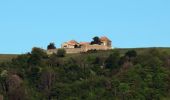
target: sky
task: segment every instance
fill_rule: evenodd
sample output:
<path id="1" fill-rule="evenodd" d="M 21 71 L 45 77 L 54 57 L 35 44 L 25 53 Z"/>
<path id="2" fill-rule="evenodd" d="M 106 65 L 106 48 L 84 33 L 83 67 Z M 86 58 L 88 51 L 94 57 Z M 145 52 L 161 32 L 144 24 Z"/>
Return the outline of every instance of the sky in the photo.
<path id="1" fill-rule="evenodd" d="M 0 0 L 0 53 L 7 54 L 18 54 L 23 53 L 30 52 L 32 47 L 38 47 L 46 49 L 47 45 L 51 42 L 55 43 L 57 47 L 60 47 L 61 43 L 73 39 L 79 41 L 91 41 L 94 36 L 106 36 L 112 40 L 112 46 L 118 48 L 126 48 L 149 47 L 170 47 L 170 0 Z"/>

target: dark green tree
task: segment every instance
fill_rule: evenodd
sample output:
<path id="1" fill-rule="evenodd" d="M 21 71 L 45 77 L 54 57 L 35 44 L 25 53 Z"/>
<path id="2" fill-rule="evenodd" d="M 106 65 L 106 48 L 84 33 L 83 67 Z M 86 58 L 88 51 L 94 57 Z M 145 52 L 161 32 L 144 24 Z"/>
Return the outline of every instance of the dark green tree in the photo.
<path id="1" fill-rule="evenodd" d="M 101 42 L 100 39 L 97 35 L 96 37 L 94 37 L 92 42 L 90 43 L 93 44 L 99 44 L 100 46 Z"/>
<path id="2" fill-rule="evenodd" d="M 47 50 L 54 49 L 56 49 L 56 47 L 54 43 L 50 43 L 47 47 Z"/>
<path id="3" fill-rule="evenodd" d="M 119 51 L 115 50 L 111 53 L 113 54 L 110 54 L 108 58 L 106 59 L 105 63 L 105 67 L 111 69 L 115 69 L 119 68 L 119 65 L 120 55 Z"/>
<path id="4" fill-rule="evenodd" d="M 137 52 L 134 50 L 130 50 L 126 52 L 125 55 L 126 56 L 130 58 L 132 57 L 136 57 L 137 56 Z"/>
<path id="5" fill-rule="evenodd" d="M 43 59 L 47 58 L 48 56 L 44 50 L 40 48 L 34 47 L 31 52 L 30 55 L 30 59 L 28 61 L 29 64 L 32 65 L 37 65 L 41 63 Z"/>

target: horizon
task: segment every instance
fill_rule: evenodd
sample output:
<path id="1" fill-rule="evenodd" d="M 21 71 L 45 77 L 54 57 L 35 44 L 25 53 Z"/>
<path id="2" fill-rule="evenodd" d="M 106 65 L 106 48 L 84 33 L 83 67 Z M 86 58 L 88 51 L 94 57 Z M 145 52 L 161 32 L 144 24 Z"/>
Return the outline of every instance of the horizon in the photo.
<path id="1" fill-rule="evenodd" d="M 160 47 L 170 47 L 170 28 L 170 12 L 169 14 L 170 6 L 170 1 L 166 0 L 145 0 L 141 1 L 129 0 L 128 1 L 124 0 L 117 1 L 109 0 L 102 1 L 94 0 L 79 1 L 77 0 L 67 1 L 49 0 L 51 1 L 39 0 L 34 1 L 32 0 L 27 1 L 17 0 L 8 0 L 4 1 L 0 1 L 0 32 L 1 36 L 0 43 L 1 46 L 0 51 L 1 54 L 22 54 L 28 52 L 30 52 L 33 47 L 39 47 L 45 49 L 50 42 L 55 42 L 57 49 L 64 42 L 71 40 L 82 41 L 91 41 L 94 36 L 107 36 L 112 42 L 112 47 L 121 48 L 137 48 Z"/>

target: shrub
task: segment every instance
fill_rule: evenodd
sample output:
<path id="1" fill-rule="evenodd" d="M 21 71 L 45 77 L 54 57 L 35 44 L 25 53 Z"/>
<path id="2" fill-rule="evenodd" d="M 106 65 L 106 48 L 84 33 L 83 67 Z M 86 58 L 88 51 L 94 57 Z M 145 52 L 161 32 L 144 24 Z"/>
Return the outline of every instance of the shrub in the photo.
<path id="1" fill-rule="evenodd" d="M 66 53 L 67 52 L 63 49 L 58 49 L 57 54 L 58 57 L 64 57 Z"/>
<path id="2" fill-rule="evenodd" d="M 52 49 L 56 49 L 55 44 L 54 43 L 50 43 L 47 47 L 47 50 Z"/>

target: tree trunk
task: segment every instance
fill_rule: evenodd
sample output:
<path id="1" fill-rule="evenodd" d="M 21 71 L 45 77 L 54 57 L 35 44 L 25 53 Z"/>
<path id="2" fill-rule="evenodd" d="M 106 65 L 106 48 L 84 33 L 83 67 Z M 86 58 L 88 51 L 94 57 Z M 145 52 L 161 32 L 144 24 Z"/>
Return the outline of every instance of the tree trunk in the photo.
<path id="1" fill-rule="evenodd" d="M 0 94 L 0 100 L 3 100 L 3 95 Z"/>

